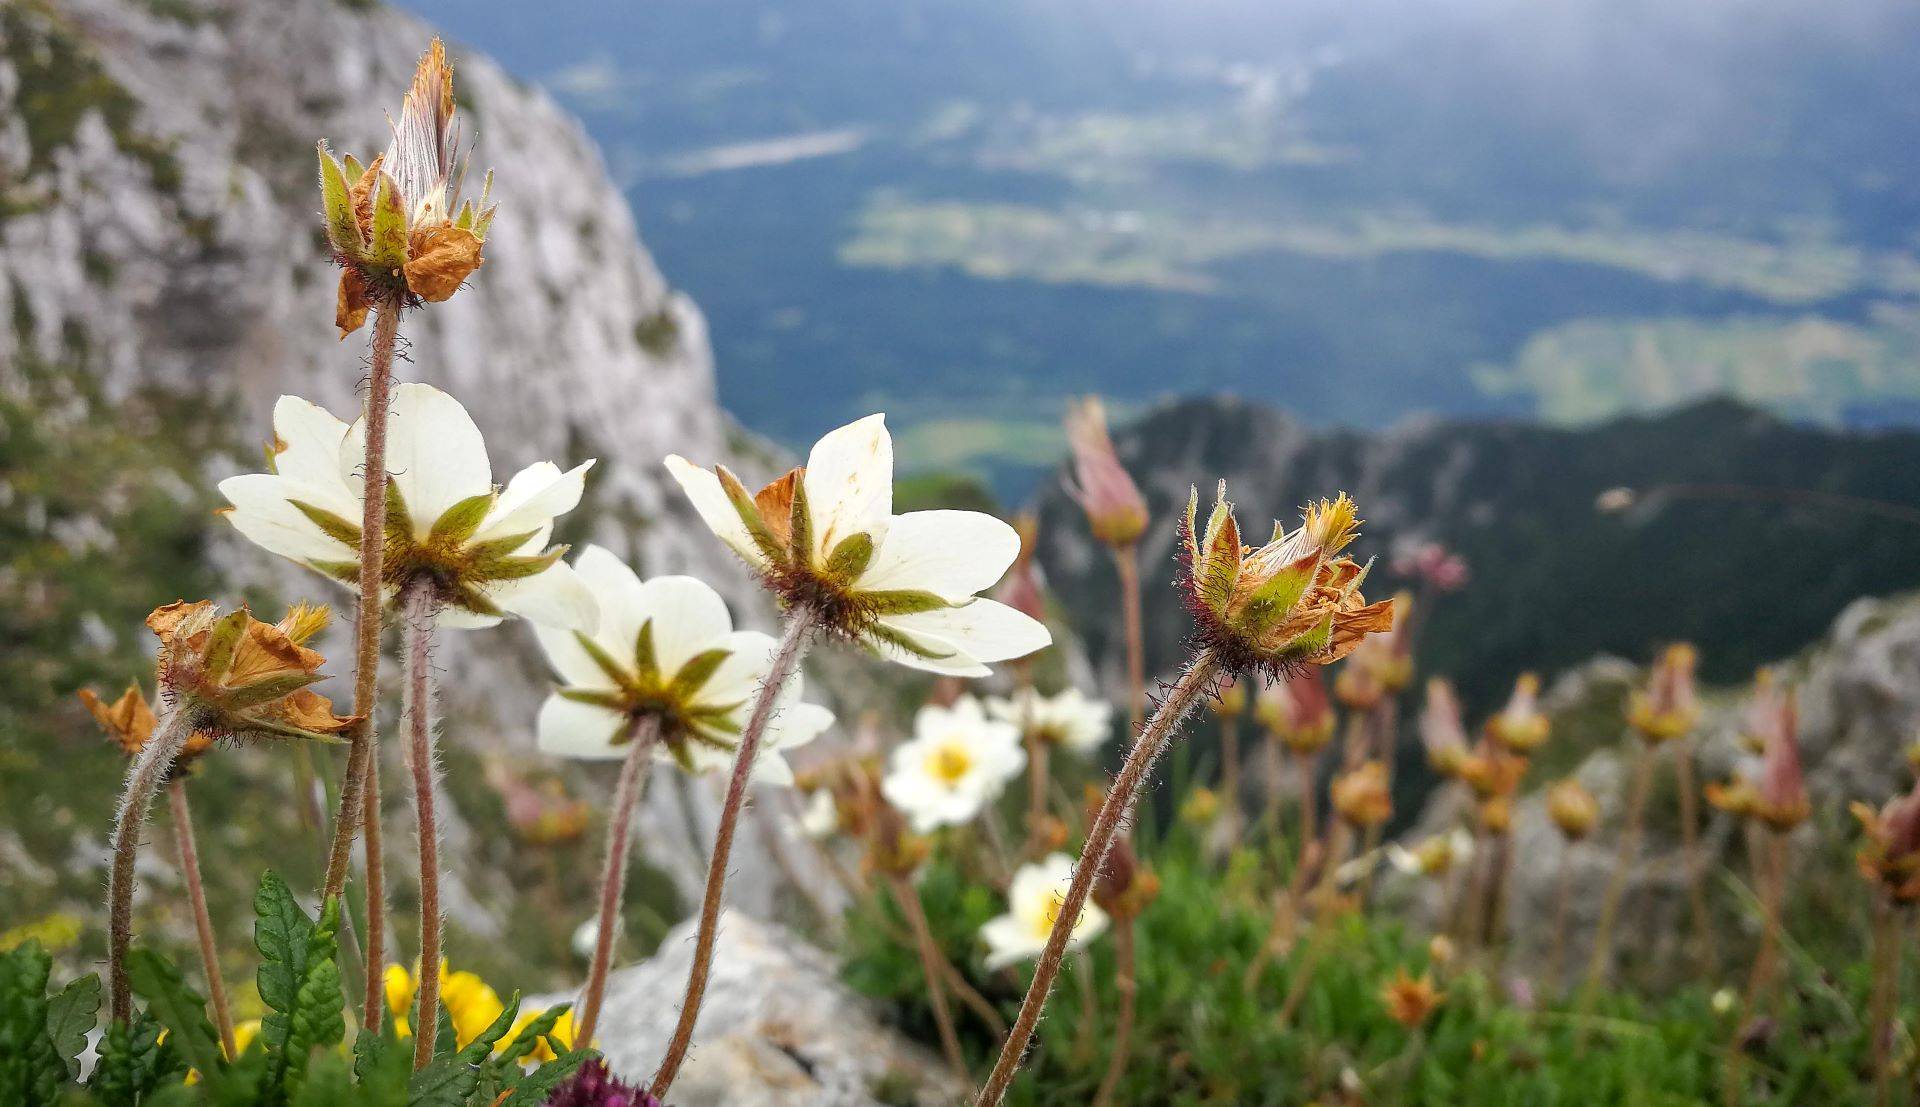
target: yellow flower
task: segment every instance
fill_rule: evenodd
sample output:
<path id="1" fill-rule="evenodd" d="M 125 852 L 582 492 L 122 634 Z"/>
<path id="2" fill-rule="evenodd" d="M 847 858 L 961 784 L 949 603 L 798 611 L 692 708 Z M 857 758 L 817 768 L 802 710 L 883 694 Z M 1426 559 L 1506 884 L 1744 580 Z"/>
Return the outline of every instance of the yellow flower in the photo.
<path id="1" fill-rule="evenodd" d="M 505 1009 L 497 993 L 476 974 L 469 971 L 450 972 L 444 958 L 441 963 L 441 1005 L 452 1023 L 458 1044 L 464 1047 L 489 1026 Z M 409 1019 L 415 1005 L 417 985 L 416 975 L 400 965 L 392 964 L 385 971 L 383 981 L 387 1004 L 393 1016 L 396 1033 L 402 1037 L 412 1034 Z"/>
<path id="2" fill-rule="evenodd" d="M 34 940 L 49 953 L 60 953 L 76 945 L 83 929 L 82 921 L 76 916 L 65 913 L 54 913 L 0 932 L 0 951 L 9 951 Z"/>
<path id="3" fill-rule="evenodd" d="M 561 1014 L 548 1034 L 541 1039 L 527 1058 L 538 1063 L 556 1059 L 556 1054 L 548 1043 L 547 1038 L 557 1040 L 564 1049 L 569 1051 L 575 1048 L 575 1026 L 571 1009 Z M 522 1012 L 510 1030 L 501 1040 L 502 1046 L 518 1037 L 526 1027 L 546 1012 L 546 1008 L 535 1008 Z"/>
<path id="4" fill-rule="evenodd" d="M 1329 790 L 1332 804 L 1339 815 L 1351 825 L 1364 828 L 1382 825 L 1392 816 L 1392 799 L 1386 780 L 1384 762 L 1370 759 L 1350 771 L 1334 778 Z"/>

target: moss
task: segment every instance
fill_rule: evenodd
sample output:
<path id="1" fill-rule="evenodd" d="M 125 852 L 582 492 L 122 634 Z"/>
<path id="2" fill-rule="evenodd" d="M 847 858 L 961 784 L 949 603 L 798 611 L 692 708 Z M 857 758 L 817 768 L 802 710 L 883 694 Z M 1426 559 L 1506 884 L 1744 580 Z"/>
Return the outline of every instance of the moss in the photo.
<path id="1" fill-rule="evenodd" d="M 667 357 L 677 349 L 680 339 L 680 326 L 677 318 L 669 306 L 663 305 L 640 320 L 635 329 L 635 339 L 646 352 L 657 358 Z"/>

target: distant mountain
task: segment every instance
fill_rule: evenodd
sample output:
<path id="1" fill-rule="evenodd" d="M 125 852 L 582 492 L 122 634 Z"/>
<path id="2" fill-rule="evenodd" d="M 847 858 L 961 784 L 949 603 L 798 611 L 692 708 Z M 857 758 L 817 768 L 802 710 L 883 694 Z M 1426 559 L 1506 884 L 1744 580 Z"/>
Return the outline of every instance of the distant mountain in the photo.
<path id="1" fill-rule="evenodd" d="M 653 246 L 713 319 L 722 399 L 750 425 L 798 444 L 838 421 L 885 406 L 909 438 L 902 455 L 973 467 L 1014 492 L 1052 457 L 1061 398 L 1095 390 L 1140 407 L 1175 394 L 1229 392 L 1285 405 L 1311 421 L 1381 427 L 1419 410 L 1478 416 L 1535 413 L 1571 424 L 1723 394 L 1824 423 L 1912 423 L 1920 412 L 1920 36 L 1920 9 L 1899 0 L 1463 1 L 1223 0 L 834 0 L 790 6 L 751 0 L 586 0 L 557 8 L 491 0 L 407 0 L 578 110 L 624 184 Z"/>
<path id="2" fill-rule="evenodd" d="M 1175 523 L 1193 483 L 1210 506 L 1215 479 L 1225 478 L 1244 530 L 1263 540 L 1269 520 L 1292 518 L 1305 499 L 1347 489 L 1367 518 L 1356 552 L 1379 559 L 1368 595 L 1390 595 L 1397 584 L 1390 555 L 1410 542 L 1435 539 L 1463 554 L 1473 569 L 1469 586 L 1434 603 L 1420 643 L 1423 672 L 1453 675 L 1480 705 L 1490 703 L 1524 669 L 1551 673 L 1604 652 L 1642 660 L 1662 642 L 1687 639 L 1701 646 L 1706 677 L 1731 682 L 1811 641 L 1851 599 L 1920 586 L 1920 511 L 1903 520 L 1835 506 L 1835 496 L 1920 506 L 1920 433 L 1836 433 L 1792 425 L 1730 402 L 1707 402 L 1655 417 L 1632 417 L 1574 431 L 1509 422 L 1419 422 L 1384 432 L 1316 431 L 1267 406 L 1225 399 L 1183 402 L 1155 410 L 1115 435 L 1127 468 L 1143 477 L 1155 521 L 1142 551 L 1150 661 L 1160 671 L 1176 663 L 1188 619 L 1171 587 Z M 1118 664 L 1113 574 L 1105 552 L 1093 546 L 1077 507 L 1052 483 L 1043 494 L 1041 560 L 1053 589 L 1106 673 Z M 1639 505 L 1621 515 L 1598 512 L 1595 497 L 1617 485 L 1642 489 Z"/>

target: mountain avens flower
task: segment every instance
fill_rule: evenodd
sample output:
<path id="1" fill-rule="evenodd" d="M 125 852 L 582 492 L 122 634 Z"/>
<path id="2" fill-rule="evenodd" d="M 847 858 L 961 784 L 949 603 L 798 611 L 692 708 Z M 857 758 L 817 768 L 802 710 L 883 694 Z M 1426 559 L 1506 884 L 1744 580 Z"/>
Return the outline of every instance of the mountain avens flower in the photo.
<path id="1" fill-rule="evenodd" d="M 1216 504 L 1202 529 L 1198 523 L 1198 489 L 1192 491 L 1184 523 L 1182 553 L 1184 594 L 1196 621 L 1198 638 L 1231 672 L 1262 671 L 1277 675 L 1307 664 L 1325 665 L 1347 656 L 1367 634 L 1389 630 L 1395 617 L 1391 600 L 1367 604 L 1360 590 L 1368 570 L 1339 553 L 1356 538 L 1359 521 L 1353 501 L 1344 495 L 1308 506 L 1301 527 L 1289 533 L 1276 523 L 1271 541 L 1256 550 L 1244 546 L 1222 480 Z"/>
<path id="2" fill-rule="evenodd" d="M 1710 804 L 1741 817 L 1756 819 L 1776 831 L 1788 832 L 1811 816 L 1811 805 L 1805 784 L 1797 740 L 1798 719 L 1797 698 L 1791 689 L 1781 688 L 1769 678 L 1758 682 L 1746 722 L 1747 738 L 1760 744 L 1758 764 L 1726 784 L 1709 783 L 1705 791 Z"/>
<path id="3" fill-rule="evenodd" d="M 981 936 L 988 946 L 986 965 L 990 971 L 1035 958 L 1042 952 L 1056 923 L 1062 913 L 1066 890 L 1073 874 L 1073 858 L 1056 852 L 1037 862 L 1024 865 L 1015 871 L 1008 893 L 1008 912 L 990 920 L 981 928 Z M 1088 903 L 1071 925 L 1067 947 L 1079 948 L 1097 937 L 1108 926 L 1108 917 L 1098 906 Z"/>
<path id="4" fill-rule="evenodd" d="M 964 696 L 948 707 L 927 704 L 916 713 L 913 738 L 894 748 L 882 786 L 883 797 L 909 819 L 915 832 L 924 834 L 938 827 L 968 823 L 999 796 L 1007 785 L 1027 764 L 1019 730 L 1008 722 L 988 718 L 977 699 Z"/>
<path id="5" fill-rule="evenodd" d="M 1392 797 L 1387 785 L 1384 762 L 1370 760 L 1334 778 L 1330 786 L 1330 798 L 1333 809 L 1348 825 L 1363 829 L 1383 825 L 1392 816 Z"/>
<path id="6" fill-rule="evenodd" d="M 1877 810 L 1868 804 L 1856 801 L 1849 809 L 1861 824 L 1866 839 L 1855 857 L 1860 871 L 1868 881 L 1879 884 L 1896 903 L 1920 902 L 1920 783 L 1914 789 L 1891 800 Z"/>
<path id="7" fill-rule="evenodd" d="M 1123 548 L 1136 544 L 1148 525 L 1149 517 L 1144 497 L 1120 461 L 1111 441 L 1104 405 L 1097 397 L 1088 397 L 1071 405 L 1064 422 L 1072 456 L 1072 476 L 1067 485 L 1067 492 L 1085 511 L 1095 539 L 1110 547 Z"/>
<path id="8" fill-rule="evenodd" d="M 513 614 L 542 625 L 570 628 L 591 627 L 598 616 L 592 594 L 561 559 L 566 547 L 549 545 L 555 518 L 578 505 L 591 460 L 564 472 L 550 461 L 530 465 L 496 488 L 486 446 L 472 418 L 458 401 L 432 386 L 408 382 L 395 388 L 388 423 L 390 475 L 387 480 L 383 585 L 389 605 L 411 584 L 429 590 L 441 627 L 486 628 Z M 231 505 L 224 513 L 228 522 L 257 545 L 351 586 L 358 579 L 365 428 L 361 420 L 350 426 L 306 400 L 286 395 L 276 405 L 268 472 L 229 477 L 218 486 Z"/>
<path id="9" fill-rule="evenodd" d="M 1540 680 L 1535 673 L 1522 673 L 1516 681 L 1509 701 L 1501 711 L 1488 720 L 1486 728 L 1489 737 L 1509 752 L 1529 756 L 1544 745 L 1550 735 L 1550 721 L 1538 706 Z"/>
<path id="10" fill-rule="evenodd" d="M 821 627 L 860 643 L 882 657 L 918 669 L 964 677 L 988 675 L 987 663 L 1023 657 L 1050 644 L 1046 627 L 1006 605 L 976 596 L 998 581 L 1019 553 L 1019 537 L 1010 525 L 980 512 L 944 510 L 892 514 L 893 447 L 881 415 L 873 415 L 829 433 L 814 446 L 805 467 L 797 468 L 753 494 L 725 466 L 703 469 L 676 455 L 665 462 L 707 525 L 754 570 L 789 609 L 806 609 Z"/>
<path id="11" fill-rule="evenodd" d="M 1697 721 L 1698 707 L 1694 676 L 1698 655 L 1692 646 L 1684 643 L 1668 647 L 1654 665 L 1646 688 L 1632 693 L 1629 706 L 1629 724 L 1649 743 L 1661 743 L 1675 740 L 1687 734 Z"/>
<path id="12" fill-rule="evenodd" d="M 492 178 L 489 172 L 478 201 L 462 201 L 459 195 L 466 167 L 461 155 L 451 71 L 442 42 L 436 38 L 421 58 L 397 121 L 390 121 L 392 136 L 388 149 L 364 169 L 352 155 L 337 161 L 323 142 L 318 151 L 326 233 L 336 261 L 342 268 L 335 319 L 342 338 L 358 329 L 375 306 L 400 307 L 449 299 L 482 263 L 482 250 L 495 210 L 489 199 Z"/>
<path id="13" fill-rule="evenodd" d="M 1062 747 L 1082 755 L 1091 755 L 1111 738 L 1114 706 L 1105 701 L 1087 696 L 1076 688 L 1068 688 L 1052 696 L 1043 695 L 1031 688 L 1023 688 L 1006 698 L 992 698 L 987 701 L 987 712 L 992 718 L 1012 725 L 1020 735 L 1029 737 L 1049 747 Z"/>

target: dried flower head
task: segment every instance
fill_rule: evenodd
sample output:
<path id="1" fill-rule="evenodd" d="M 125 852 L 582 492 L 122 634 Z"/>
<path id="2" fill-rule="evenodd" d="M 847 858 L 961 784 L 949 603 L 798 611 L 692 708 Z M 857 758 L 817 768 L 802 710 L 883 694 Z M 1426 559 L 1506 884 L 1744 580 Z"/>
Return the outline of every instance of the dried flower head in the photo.
<path id="1" fill-rule="evenodd" d="M 1849 808 L 1862 825 L 1866 839 L 1856 856 L 1859 871 L 1868 880 L 1881 886 L 1895 902 L 1904 904 L 1920 901 L 1920 784 L 1915 789 L 1891 800 L 1877 812 L 1867 803 L 1856 802 Z"/>
<path id="2" fill-rule="evenodd" d="M 1478 799 L 1486 800 L 1498 797 L 1509 797 L 1515 793 L 1528 767 L 1528 760 L 1491 741 L 1484 741 L 1460 763 L 1457 774 L 1459 779 L 1468 785 Z"/>
<path id="3" fill-rule="evenodd" d="M 1073 871 L 1073 858 L 1056 852 L 1037 862 L 1021 866 L 1014 874 L 1008 893 L 1008 912 L 985 923 L 980 932 L 989 949 L 986 965 L 990 971 L 1038 956 L 1045 946 L 1062 911 Z M 1071 927 L 1068 948 L 1079 948 L 1099 935 L 1109 925 L 1106 913 L 1097 904 L 1087 903 Z"/>
<path id="4" fill-rule="evenodd" d="M 158 721 L 138 683 L 132 683 L 118 699 L 110 703 L 102 700 L 90 689 L 81 689 L 77 695 L 114 744 L 129 757 L 137 755 L 151 737 Z M 213 737 L 204 731 L 196 731 L 188 737 L 166 772 L 168 779 L 186 773 L 198 758 L 214 746 Z"/>
<path id="5" fill-rule="evenodd" d="M 1368 654 L 1381 652 L 1382 646 L 1369 647 L 1369 643 L 1381 639 L 1382 635 L 1370 635 L 1363 639 L 1350 656 L 1336 671 L 1333 684 L 1333 695 L 1340 705 L 1349 711 L 1362 714 L 1372 711 L 1387 697 L 1388 690 L 1380 678 L 1378 667 L 1369 663 Z"/>
<path id="6" fill-rule="evenodd" d="M 1661 743 L 1677 739 L 1687 734 L 1697 721 L 1698 713 L 1694 674 L 1697 663 L 1697 653 L 1691 645 L 1682 643 L 1669 646 L 1655 663 L 1645 690 L 1635 692 L 1630 699 L 1629 723 L 1648 743 Z"/>
<path id="7" fill-rule="evenodd" d="M 599 616 L 594 596 L 561 559 L 567 547 L 549 544 L 556 518 L 578 505 L 592 460 L 564 472 L 546 460 L 520 470 L 502 488 L 494 486 L 488 451 L 476 424 L 463 406 L 448 394 L 421 383 L 397 385 L 388 416 L 389 466 L 383 586 L 389 601 L 411 583 L 430 583 L 440 608 L 441 627 L 490 627 L 511 613 L 540 624 L 570 628 L 593 626 Z M 232 506 L 223 513 L 228 522 L 254 543 L 351 587 L 357 585 L 365 450 L 364 418 L 350 426 L 307 400 L 285 395 L 276 405 L 268 472 L 229 477 L 218 486 Z"/>
<path id="8" fill-rule="evenodd" d="M 1546 806 L 1549 816 L 1565 838 L 1576 842 L 1589 835 L 1597 824 L 1599 811 L 1595 797 L 1574 778 L 1568 777 L 1554 783 L 1547 789 Z"/>
<path id="9" fill-rule="evenodd" d="M 1254 703 L 1255 718 L 1270 734 L 1279 739 L 1288 750 L 1299 756 L 1310 756 L 1325 747 L 1334 735 L 1336 722 L 1320 668 L 1310 667 L 1271 680 L 1261 689 Z"/>
<path id="10" fill-rule="evenodd" d="M 1111 548 L 1122 549 L 1136 544 L 1149 523 L 1146 503 L 1133 479 L 1119 461 L 1110 438 L 1104 407 L 1098 397 L 1088 397 L 1070 406 L 1064 423 L 1072 453 L 1073 477 L 1067 484 L 1068 492 L 1085 511 L 1094 537 Z"/>
<path id="11" fill-rule="evenodd" d="M 1412 977 L 1405 968 L 1396 969 L 1396 975 L 1382 988 L 1381 1000 L 1391 1019 L 1410 1030 L 1422 1025 L 1443 1001 L 1443 996 L 1434 985 L 1429 975 L 1423 974 L 1417 978 Z"/>
<path id="12" fill-rule="evenodd" d="M 1128 837 L 1118 837 L 1113 843 L 1091 890 L 1092 901 L 1112 918 L 1123 921 L 1137 918 L 1158 896 L 1160 889 L 1159 878 L 1138 859 Z"/>
<path id="13" fill-rule="evenodd" d="M 602 547 L 588 546 L 574 562 L 574 575 L 594 597 L 601 614 L 594 633 L 536 625 L 536 635 L 562 685 L 543 703 L 537 725 L 542 751 L 586 759 L 622 759 L 635 724 L 650 718 L 658 727 L 654 757 L 692 773 L 718 773 L 731 767 L 752 699 L 772 667 L 778 643 L 763 632 L 734 630 L 725 602 L 709 585 L 689 576 L 661 576 L 643 582 L 622 560 Z M 834 716 L 825 708 L 802 701 L 803 681 L 797 671 L 780 691 L 752 769 L 755 783 L 791 784 L 793 774 L 781 753 L 812 740 L 833 724 Z"/>
<path id="14" fill-rule="evenodd" d="M 1436 677 L 1427 681 L 1425 701 L 1419 723 L 1420 734 L 1429 764 L 1443 778 L 1457 777 L 1469 755 L 1469 742 L 1463 720 L 1462 708 L 1451 684 L 1446 680 Z"/>
<path id="15" fill-rule="evenodd" d="M 1351 671 L 1359 687 L 1352 693 L 1344 693 L 1336 682 L 1336 697 L 1348 706 L 1348 696 L 1370 696 L 1371 700 L 1361 710 L 1371 707 L 1384 696 L 1396 696 L 1410 684 L 1414 671 L 1412 654 L 1413 598 L 1411 593 L 1403 590 L 1393 597 L 1394 623 L 1389 631 L 1365 637 L 1341 669 L 1343 681 Z"/>
<path id="16" fill-rule="evenodd" d="M 1330 786 L 1331 803 L 1339 816 L 1351 825 L 1362 829 L 1383 825 L 1392 816 L 1392 799 L 1387 783 L 1384 762 L 1369 760 L 1349 771 L 1335 777 Z"/>
<path id="17" fill-rule="evenodd" d="M 1456 828 L 1449 832 L 1430 836 L 1410 848 L 1391 842 L 1387 847 L 1387 856 L 1390 863 L 1401 872 L 1419 876 L 1438 876 L 1446 874 L 1472 857 L 1474 850 L 1473 837 L 1463 829 Z"/>
<path id="18" fill-rule="evenodd" d="M 562 845 L 581 840 L 590 822 L 591 806 L 586 802 L 569 795 L 563 782 L 557 776 L 535 781 L 517 773 L 498 760 L 487 763 L 485 774 L 488 784 L 500 798 L 509 830 L 522 844 L 542 848 Z"/>
<path id="19" fill-rule="evenodd" d="M 160 699 L 174 710 L 190 712 L 194 731 L 208 740 L 299 739 L 333 741 L 358 719 L 334 715 L 329 701 L 309 687 L 325 678 L 319 672 L 326 659 L 302 643 L 325 623 L 325 609 L 297 606 L 277 625 L 256 620 L 245 607 L 223 616 L 211 601 L 178 602 L 154 610 L 146 623 L 159 639 L 158 678 Z"/>
<path id="20" fill-rule="evenodd" d="M 752 494 L 724 465 L 705 470 L 674 454 L 665 463 L 709 528 L 754 570 L 786 607 L 808 609 L 822 626 L 899 664 L 945 675 L 973 678 L 989 674 L 986 663 L 1027 656 L 1051 643 L 1046 626 L 1008 606 L 976 595 L 996 583 L 1018 554 L 1020 538 L 1011 526 L 984 513 L 948 509 L 892 514 L 893 451 L 882 415 L 873 415 L 829 433 L 814 446 L 807 463 Z"/>
<path id="21" fill-rule="evenodd" d="M 1344 495 L 1308 506 L 1301 527 L 1288 534 L 1276 523 L 1271 542 L 1257 550 L 1244 547 L 1223 480 L 1215 506 L 1203 530 L 1197 526 L 1198 490 L 1192 492 L 1183 525 L 1182 561 L 1184 594 L 1197 622 L 1197 638 L 1232 672 L 1264 672 L 1271 678 L 1308 665 L 1324 665 L 1347 656 L 1367 634 L 1391 629 L 1395 618 L 1391 600 L 1368 605 L 1359 590 L 1368 570 L 1339 553 L 1355 538 L 1359 521 L 1353 501 Z"/>
<path id="22" fill-rule="evenodd" d="M 482 263 L 482 250 L 496 207 L 490 203 L 491 173 L 487 175 L 479 200 L 462 202 L 459 194 L 466 167 L 461 158 L 451 71 L 442 42 L 436 37 L 420 60 L 397 122 L 390 120 L 392 139 L 385 153 L 364 168 L 350 154 L 341 163 L 322 141 L 318 153 L 327 236 L 342 274 L 337 296 L 336 323 L 343 338 L 362 326 L 371 307 L 394 308 L 449 299 Z"/>
<path id="23" fill-rule="evenodd" d="M 1506 750 L 1516 754 L 1529 755 L 1537 751 L 1546 741 L 1550 732 L 1550 722 L 1538 705 L 1540 682 L 1536 674 L 1530 672 L 1519 675 L 1509 701 L 1503 710 L 1488 720 L 1486 727 L 1488 736 Z"/>

